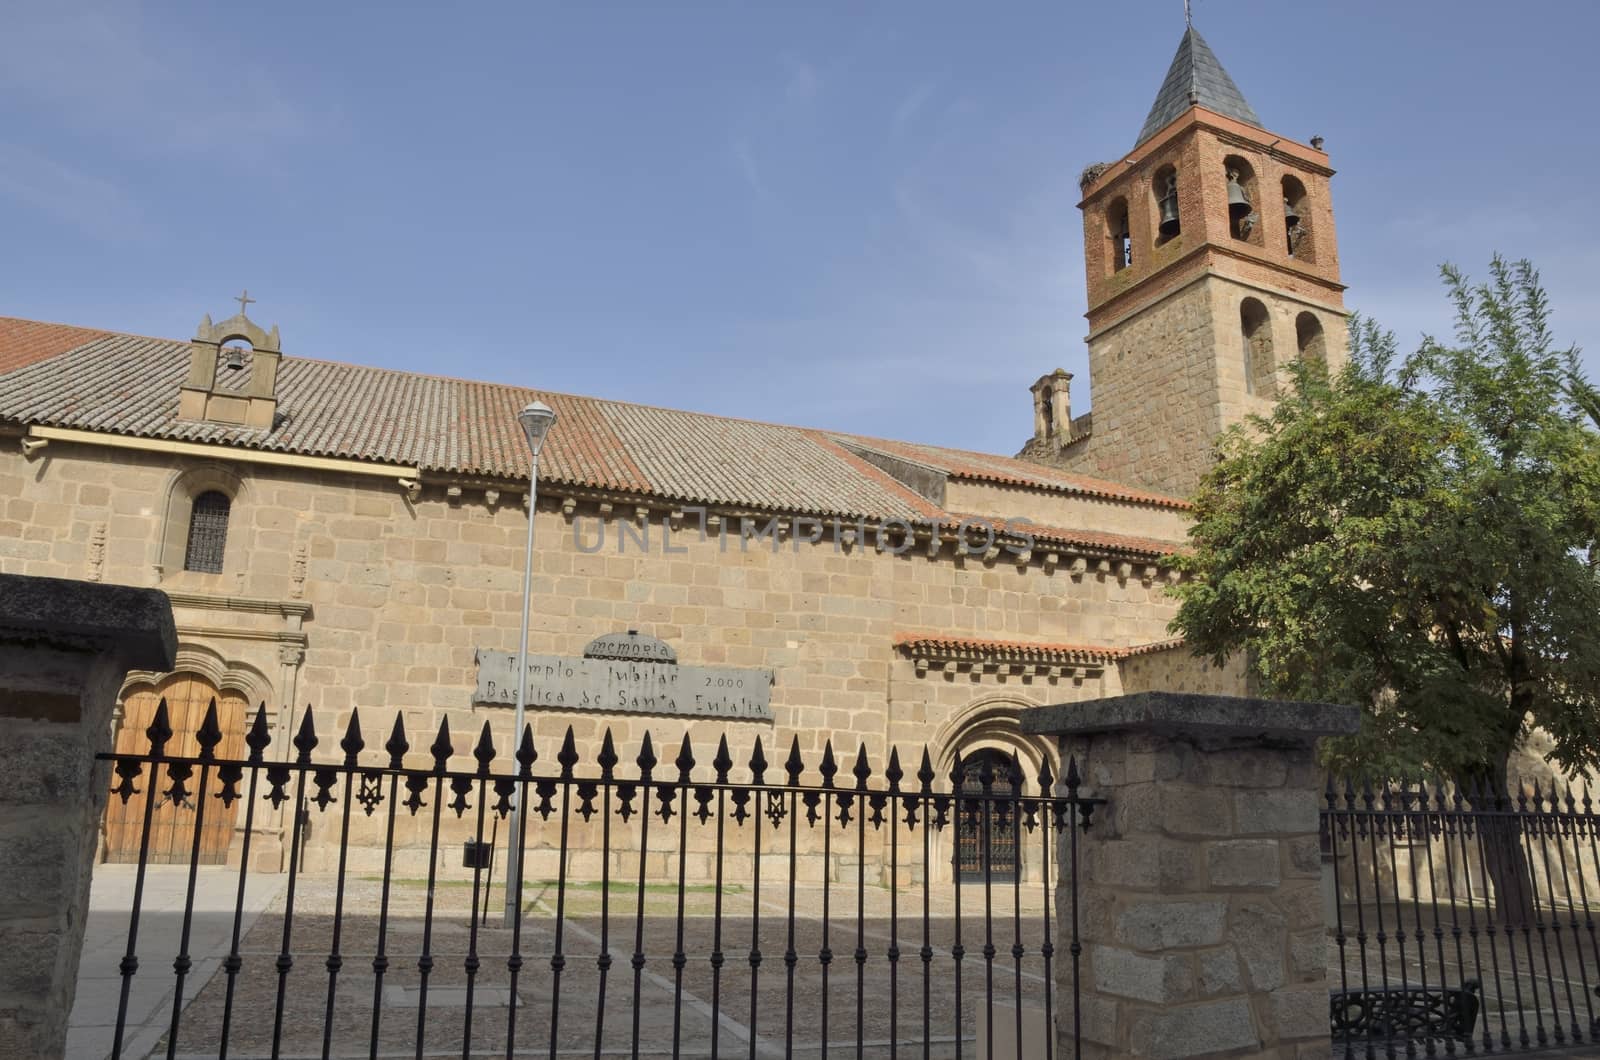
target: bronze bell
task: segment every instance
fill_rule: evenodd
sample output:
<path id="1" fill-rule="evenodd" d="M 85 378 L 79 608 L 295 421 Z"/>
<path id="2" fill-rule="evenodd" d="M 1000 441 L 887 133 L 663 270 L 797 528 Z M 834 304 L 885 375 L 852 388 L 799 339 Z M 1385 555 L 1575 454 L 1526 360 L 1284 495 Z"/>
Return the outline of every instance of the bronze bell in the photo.
<path id="1" fill-rule="evenodd" d="M 1236 223 L 1253 213 L 1253 207 L 1243 187 L 1238 181 L 1238 175 L 1236 171 L 1229 170 L 1228 174 L 1227 193 L 1230 218 Z"/>
<path id="2" fill-rule="evenodd" d="M 1159 200 L 1160 218 L 1158 228 L 1159 234 L 1163 237 L 1171 237 L 1179 234 L 1180 228 L 1176 176 L 1171 176 L 1168 180 Z"/>
<path id="3" fill-rule="evenodd" d="M 1292 228 L 1299 224 L 1300 218 L 1296 208 L 1290 200 L 1286 198 L 1284 201 L 1286 228 Z"/>

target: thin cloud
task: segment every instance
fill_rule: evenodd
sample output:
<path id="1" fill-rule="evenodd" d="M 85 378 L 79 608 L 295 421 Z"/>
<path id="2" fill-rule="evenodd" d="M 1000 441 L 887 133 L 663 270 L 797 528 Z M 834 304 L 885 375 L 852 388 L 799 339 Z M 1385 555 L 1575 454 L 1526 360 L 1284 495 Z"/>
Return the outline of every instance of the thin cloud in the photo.
<path id="1" fill-rule="evenodd" d="M 918 86 L 906 95 L 896 107 L 891 120 L 890 133 L 891 140 L 899 139 L 911 126 L 932 97 L 937 86 L 935 81 L 927 81 Z"/>
<path id="2" fill-rule="evenodd" d="M 820 73 L 813 65 L 794 57 L 785 57 L 783 61 L 788 72 L 785 87 L 785 98 L 791 103 L 808 103 L 817 97 L 822 87 L 822 79 Z"/>
<path id="3" fill-rule="evenodd" d="M 756 197 L 765 201 L 773 201 L 775 197 L 763 178 L 760 167 L 748 143 L 740 138 L 732 144 L 730 149 L 739 172 Z"/>
<path id="4" fill-rule="evenodd" d="M 113 135 L 148 150 L 214 151 L 219 137 L 227 137 L 232 157 L 265 156 L 276 144 L 307 134 L 312 124 L 308 113 L 294 102 L 267 70 L 247 64 L 224 66 L 224 77 L 201 43 L 164 31 L 159 38 L 146 32 L 138 7 L 126 3 L 65 3 L 25 4 L 7 14 L 6 32 L 0 35 L 0 85 L 13 95 L 31 99 L 54 112 L 67 124 L 101 135 Z"/>
<path id="5" fill-rule="evenodd" d="M 81 171 L 28 148 L 0 142 L 0 197 L 8 198 L 72 224 L 95 238 L 120 241 L 141 239 L 151 234 L 151 228 L 137 205 L 122 187 L 98 176 Z"/>

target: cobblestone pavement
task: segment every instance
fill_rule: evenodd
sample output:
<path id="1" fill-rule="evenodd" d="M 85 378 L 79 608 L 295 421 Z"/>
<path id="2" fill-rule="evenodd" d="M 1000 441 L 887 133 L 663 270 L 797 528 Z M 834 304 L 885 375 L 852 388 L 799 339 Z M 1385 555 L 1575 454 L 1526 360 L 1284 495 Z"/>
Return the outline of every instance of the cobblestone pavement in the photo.
<path id="1" fill-rule="evenodd" d="M 214 1056 L 227 1020 L 230 1058 L 323 1056 L 325 1034 L 332 1057 L 367 1056 L 377 1001 L 379 1055 L 413 1055 L 420 1036 L 424 1055 L 459 1056 L 470 1033 L 471 1055 L 504 1056 L 511 1029 L 517 1055 L 548 1055 L 553 1022 L 558 1055 L 594 1055 L 597 1037 L 604 1055 L 641 1056 L 671 1055 L 675 1036 L 683 1056 L 718 1055 L 736 1057 L 821 1056 L 824 1035 L 834 1055 L 854 1055 L 859 1033 L 863 1055 L 888 1057 L 891 1036 L 905 1055 L 922 1055 L 925 1004 L 931 1056 L 953 1056 L 958 1032 L 966 1041 L 964 1055 L 976 1056 L 988 988 L 981 884 L 962 887 L 960 989 L 957 997 L 955 910 L 950 888 L 930 899 L 925 1003 L 921 893 L 914 890 L 899 894 L 897 972 L 886 957 L 894 937 L 888 890 L 869 887 L 864 897 L 862 997 L 857 996 L 857 906 L 854 884 L 796 888 L 793 915 L 794 985 L 788 989 L 789 909 L 787 891 L 766 886 L 758 909 L 748 891 L 736 885 L 725 889 L 719 923 L 714 889 L 690 884 L 680 923 L 674 887 L 646 888 L 642 928 L 636 934 L 637 888 L 617 885 L 604 897 L 597 884 L 567 888 L 560 943 L 564 964 L 556 989 L 556 887 L 541 884 L 528 887 L 514 1010 L 508 961 L 513 935 L 500 925 L 504 898 L 497 888 L 489 897 L 490 917 L 474 926 L 471 885 L 438 885 L 429 924 L 425 884 L 404 880 L 393 887 L 385 943 L 389 964 L 380 984 L 372 969 L 378 938 L 381 883 L 368 877 L 348 880 L 338 935 L 339 971 L 330 977 L 336 889 L 331 878 L 300 878 L 286 938 L 283 912 L 290 895 L 283 891 L 243 938 L 239 975 L 213 974 L 182 1014 L 176 1056 Z M 1027 1019 L 1038 1020 L 1045 1006 L 1042 905 L 1027 902 L 1015 916 L 1009 886 L 995 885 L 990 896 L 995 954 L 992 976 L 997 1054 L 1014 1056 L 1017 996 Z M 171 982 L 171 954 L 144 951 L 140 973 Z M 425 943 L 433 958 L 424 1009 L 418 960 Z M 753 926 L 761 954 L 753 993 L 750 957 Z M 599 956 L 605 947 L 613 959 L 602 992 Z M 276 963 L 286 949 L 294 963 L 281 980 Z M 726 960 L 718 975 L 709 957 L 719 944 Z M 468 954 L 475 949 L 481 964 L 468 982 Z M 1019 971 L 1011 949 L 1019 939 L 1026 952 Z M 680 948 L 688 956 L 679 976 L 672 957 Z M 832 952 L 824 988 L 823 938 Z M 646 957 L 636 977 L 632 961 L 636 948 Z"/>

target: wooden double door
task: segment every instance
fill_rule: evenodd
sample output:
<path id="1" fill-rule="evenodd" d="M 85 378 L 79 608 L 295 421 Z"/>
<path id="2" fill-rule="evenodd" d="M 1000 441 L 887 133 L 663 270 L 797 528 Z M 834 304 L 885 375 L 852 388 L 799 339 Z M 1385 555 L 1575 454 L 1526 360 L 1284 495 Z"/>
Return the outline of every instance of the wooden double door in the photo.
<path id="1" fill-rule="evenodd" d="M 116 736 L 117 753 L 147 756 L 150 744 L 146 732 L 164 699 L 172 735 L 166 748 L 166 755 L 192 757 L 199 753 L 197 734 L 213 699 L 216 703 L 223 739 L 216 751 L 217 758 L 244 758 L 244 737 L 247 700 L 236 691 L 220 691 L 206 678 L 188 673 L 167 675 L 154 687 L 130 692 L 124 699 L 121 723 Z M 199 769 L 195 767 L 187 783 L 188 795 L 176 803 L 165 794 L 172 785 L 164 767 L 153 778 L 148 764 L 134 784 L 140 790 L 125 802 L 113 793 L 107 806 L 105 857 L 109 862 L 137 862 L 147 801 L 154 799 L 149 838 L 148 863 L 187 863 L 193 849 L 197 812 Z M 201 864 L 225 864 L 239 801 L 227 807 L 215 796 L 220 789 L 213 768 L 201 823 L 198 859 Z"/>

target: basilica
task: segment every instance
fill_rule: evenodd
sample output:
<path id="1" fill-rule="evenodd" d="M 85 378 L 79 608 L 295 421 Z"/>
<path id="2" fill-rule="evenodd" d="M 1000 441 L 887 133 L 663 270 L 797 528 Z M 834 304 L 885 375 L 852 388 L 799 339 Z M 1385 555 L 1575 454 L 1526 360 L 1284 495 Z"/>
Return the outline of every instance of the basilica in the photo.
<path id="1" fill-rule="evenodd" d="M 528 711 L 536 743 L 553 749 L 570 727 L 587 761 L 608 730 L 618 745 L 728 742 L 738 759 L 759 738 L 770 747 L 929 754 L 943 777 L 989 755 L 1016 756 L 1030 777 L 1056 752 L 1017 728 L 1021 709 L 1145 689 L 1243 691 L 1240 669 L 1207 665 L 1171 638 L 1170 555 L 1184 547 L 1188 503 L 1220 430 L 1272 402 L 1291 359 L 1339 362 L 1345 321 L 1325 151 L 1267 129 L 1198 32 L 1189 27 L 1131 149 L 1082 173 L 1091 408 L 1073 407 L 1072 375 L 1057 369 L 1036 380 L 1027 417 L 1019 378 L 1017 456 L 946 449 L 935 438 L 892 440 L 350 364 L 298 343 L 293 320 L 263 327 L 246 312 L 202 320 L 189 339 L 145 338 L 105 328 L 0 317 L 0 571 L 160 588 L 171 598 L 181 643 L 174 672 L 133 674 L 121 696 L 118 745 L 136 748 L 158 702 L 166 700 L 180 750 L 214 699 L 233 754 L 257 708 L 284 735 L 311 709 L 320 733 L 339 733 L 357 710 L 374 748 L 398 717 L 421 763 L 442 720 L 466 735 L 488 723 L 498 746 L 509 749 L 523 603 L 524 543 L 533 522 Z M 269 872 L 287 863 L 289 807 L 258 814 L 251 858 Z M 136 858 L 142 795 L 107 812 L 100 857 Z M 188 858 L 187 806 L 159 806 L 152 860 Z M 239 851 L 238 805 L 208 816 L 201 857 L 222 864 Z M 530 453 L 517 413 L 536 399 L 556 412 L 530 489 Z M 303 864 L 323 867 L 338 847 L 311 829 Z M 381 854 L 382 836 L 352 836 L 351 865 Z"/>

